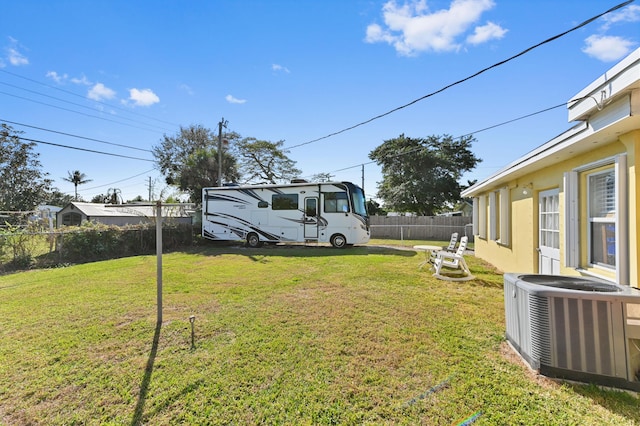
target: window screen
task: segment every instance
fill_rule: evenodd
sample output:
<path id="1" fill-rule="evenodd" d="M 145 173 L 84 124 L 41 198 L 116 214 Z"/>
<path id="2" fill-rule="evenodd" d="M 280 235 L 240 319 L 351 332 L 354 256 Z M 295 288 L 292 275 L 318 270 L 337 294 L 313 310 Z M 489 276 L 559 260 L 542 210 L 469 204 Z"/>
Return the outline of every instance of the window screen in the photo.
<path id="1" fill-rule="evenodd" d="M 588 176 L 589 205 L 588 213 L 590 245 L 589 249 L 590 263 L 596 265 L 615 267 L 616 263 L 616 240 L 615 236 L 616 218 L 615 173 L 612 168 L 603 172 L 593 174 Z"/>

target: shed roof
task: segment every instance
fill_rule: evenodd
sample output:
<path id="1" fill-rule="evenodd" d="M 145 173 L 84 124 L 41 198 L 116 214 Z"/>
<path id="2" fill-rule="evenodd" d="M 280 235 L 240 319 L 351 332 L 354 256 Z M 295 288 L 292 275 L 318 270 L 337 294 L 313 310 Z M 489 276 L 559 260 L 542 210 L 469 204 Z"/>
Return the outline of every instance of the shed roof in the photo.
<path id="1" fill-rule="evenodd" d="M 156 215 L 154 206 L 150 205 L 123 204 L 123 205 L 102 204 L 79 202 L 72 202 L 68 205 L 73 205 L 76 209 L 85 215 L 91 217 L 153 217 Z M 162 205 L 162 217 L 188 217 L 187 207 L 192 207 L 192 205 L 180 204 Z"/>

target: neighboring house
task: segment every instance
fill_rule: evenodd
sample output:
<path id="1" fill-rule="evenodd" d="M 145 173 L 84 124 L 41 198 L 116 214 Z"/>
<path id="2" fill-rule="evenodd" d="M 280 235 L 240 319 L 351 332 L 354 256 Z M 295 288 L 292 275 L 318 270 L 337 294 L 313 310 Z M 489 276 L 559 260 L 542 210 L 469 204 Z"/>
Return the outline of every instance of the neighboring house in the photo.
<path id="1" fill-rule="evenodd" d="M 56 219 L 57 227 L 66 226 L 78 226 L 87 221 L 109 225 L 123 226 L 128 225 L 133 225 L 155 221 L 156 213 L 155 206 L 149 205 L 123 204 L 114 205 L 112 204 L 102 204 L 78 202 L 71 202 L 56 214 Z M 162 214 L 163 220 L 170 220 L 177 223 L 192 224 L 192 212 L 194 205 L 190 204 L 169 204 L 162 206 Z"/>
<path id="2" fill-rule="evenodd" d="M 468 217 L 472 216 L 473 209 L 473 205 L 469 202 L 464 200 L 453 207 L 457 210 L 446 212 L 438 213 L 437 216 L 444 216 L 448 217 L 455 216 L 461 216 Z"/>
<path id="3" fill-rule="evenodd" d="M 596 276 L 616 283 L 638 287 L 640 275 L 638 268 L 640 248 L 640 48 L 574 96 L 567 104 L 569 121 L 578 124 L 484 180 L 463 191 L 461 196 L 474 198 L 474 216 L 475 254 L 491 263 L 504 272 L 513 272 Z"/>

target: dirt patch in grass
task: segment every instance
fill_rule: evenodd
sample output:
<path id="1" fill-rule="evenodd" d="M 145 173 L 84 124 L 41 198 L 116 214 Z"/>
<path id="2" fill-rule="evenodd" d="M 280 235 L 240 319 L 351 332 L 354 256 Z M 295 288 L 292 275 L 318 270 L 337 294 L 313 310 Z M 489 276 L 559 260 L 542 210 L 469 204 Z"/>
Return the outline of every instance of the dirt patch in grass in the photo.
<path id="1" fill-rule="evenodd" d="M 512 364 L 519 366 L 527 377 L 533 382 L 545 389 L 555 389 L 560 385 L 555 381 L 540 374 L 529 366 L 516 352 L 509 344 L 507 341 L 501 343 L 499 350 L 502 357 Z"/>

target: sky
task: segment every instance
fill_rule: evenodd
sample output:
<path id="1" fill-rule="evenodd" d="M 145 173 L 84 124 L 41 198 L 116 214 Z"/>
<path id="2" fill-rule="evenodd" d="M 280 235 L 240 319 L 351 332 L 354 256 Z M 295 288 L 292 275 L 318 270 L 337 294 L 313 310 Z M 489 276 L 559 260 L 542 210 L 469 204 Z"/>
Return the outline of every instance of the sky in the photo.
<path id="1" fill-rule="evenodd" d="M 228 131 L 270 142 L 283 141 L 289 156 L 307 179 L 318 173 L 330 173 L 334 179 L 363 185 L 368 198 L 375 198 L 382 177 L 380 167 L 369 159 L 369 153 L 386 140 L 403 135 L 417 139 L 434 135 L 475 136 L 471 151 L 483 161 L 461 180 L 481 180 L 570 128 L 566 104 L 572 97 L 640 46 L 640 2 L 634 2 L 500 65 L 491 67 L 621 4 L 624 0 L 428 0 L 388 1 L 366 0 L 219 0 L 215 1 L 117 0 L 0 0 L 0 121 L 22 132 L 21 137 L 39 141 L 35 148 L 44 171 L 60 191 L 74 195 L 74 185 L 63 180 L 76 169 L 92 181 L 78 187 L 78 194 L 87 202 L 96 195 L 117 191 L 124 201 L 139 197 L 176 195 L 157 170 L 151 151 L 165 136 L 176 136 L 181 126 L 201 125 L 217 133 L 219 124 L 225 119 Z"/>

